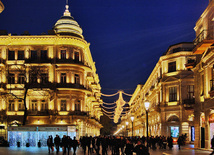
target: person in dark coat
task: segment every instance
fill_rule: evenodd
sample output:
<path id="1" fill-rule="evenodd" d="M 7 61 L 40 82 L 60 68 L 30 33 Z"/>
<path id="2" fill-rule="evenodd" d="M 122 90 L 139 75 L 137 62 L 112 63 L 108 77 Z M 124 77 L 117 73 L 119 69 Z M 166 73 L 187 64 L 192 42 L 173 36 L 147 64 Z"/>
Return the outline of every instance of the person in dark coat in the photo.
<path id="1" fill-rule="evenodd" d="M 172 149 L 173 145 L 173 140 L 172 136 L 168 137 L 167 140 L 169 149 Z"/>
<path id="2" fill-rule="evenodd" d="M 53 144 L 53 140 L 52 136 L 49 136 L 49 138 L 47 140 L 48 151 L 50 155 L 50 151 L 52 148 Z"/>
<path id="3" fill-rule="evenodd" d="M 57 134 L 55 138 L 54 137 L 54 142 L 56 150 L 57 155 L 59 153 L 60 139 L 60 138 Z"/>
<path id="4" fill-rule="evenodd" d="M 132 155 L 133 153 L 134 147 L 130 140 L 128 139 L 127 138 L 126 143 L 125 154 L 128 155 Z"/>
<path id="5" fill-rule="evenodd" d="M 67 136 L 65 135 L 63 135 L 62 142 L 63 155 L 67 154 L 66 153 L 66 149 L 68 144 L 67 140 Z"/>
<path id="6" fill-rule="evenodd" d="M 211 140 L 211 147 L 213 150 L 211 154 L 209 155 L 213 155 L 214 153 L 214 134 L 213 137 Z"/>
<path id="7" fill-rule="evenodd" d="M 142 144 L 140 140 L 139 141 L 138 139 L 137 144 L 134 149 L 134 152 L 136 152 L 136 155 L 149 155 L 149 153 L 146 147 Z"/>
<path id="8" fill-rule="evenodd" d="M 177 141 L 177 143 L 180 151 L 180 147 L 182 144 L 182 139 L 180 135 Z"/>
<path id="9" fill-rule="evenodd" d="M 78 146 L 79 145 L 77 139 L 76 141 L 76 137 L 74 137 L 72 141 L 73 153 L 73 155 L 76 155 L 76 150 Z"/>

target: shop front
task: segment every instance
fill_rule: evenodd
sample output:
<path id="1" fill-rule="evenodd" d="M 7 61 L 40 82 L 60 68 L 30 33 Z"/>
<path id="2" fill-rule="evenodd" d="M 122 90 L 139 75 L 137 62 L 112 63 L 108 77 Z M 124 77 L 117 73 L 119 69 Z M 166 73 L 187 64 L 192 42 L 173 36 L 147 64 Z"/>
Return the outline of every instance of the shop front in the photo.
<path id="1" fill-rule="evenodd" d="M 211 113 L 209 117 L 210 129 L 210 142 L 212 138 L 213 138 L 214 134 L 214 113 L 212 113 L 212 115 Z"/>
<path id="2" fill-rule="evenodd" d="M 26 146 L 28 145 L 32 147 L 37 147 L 39 141 L 41 144 L 41 146 L 47 146 L 47 142 L 48 136 L 52 136 L 53 138 L 54 139 L 56 135 L 59 135 L 60 138 L 62 138 L 64 134 L 65 135 L 67 136 L 68 135 L 72 138 L 77 135 L 76 130 L 76 126 L 68 126 L 63 127 L 8 127 L 8 140 L 10 144 L 10 146 L 17 146 L 17 142 L 21 143 L 20 144 L 20 146 Z"/>

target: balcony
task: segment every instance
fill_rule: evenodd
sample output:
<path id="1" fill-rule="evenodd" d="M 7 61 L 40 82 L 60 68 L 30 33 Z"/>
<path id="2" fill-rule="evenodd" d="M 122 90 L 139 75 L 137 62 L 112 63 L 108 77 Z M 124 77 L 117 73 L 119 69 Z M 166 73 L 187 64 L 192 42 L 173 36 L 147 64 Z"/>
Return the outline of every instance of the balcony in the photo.
<path id="1" fill-rule="evenodd" d="M 56 59 L 56 64 L 77 64 L 84 65 L 84 63 L 83 62 L 71 59 Z"/>
<path id="2" fill-rule="evenodd" d="M 34 115 L 39 116 L 48 116 L 49 115 L 49 111 L 48 110 L 42 111 L 36 111 L 28 110 L 28 115 L 31 116 L 36 116 Z"/>
<path id="3" fill-rule="evenodd" d="M 45 82 L 47 83 L 28 83 L 24 86 L 30 89 L 37 88 L 37 89 L 41 89 L 48 88 L 54 90 L 55 89 L 55 85 L 54 84 L 50 82 Z"/>
<path id="4" fill-rule="evenodd" d="M 70 114 L 69 115 L 83 116 L 89 116 L 89 112 L 83 111 L 72 111 L 68 113 Z"/>
<path id="5" fill-rule="evenodd" d="M 27 59 L 26 58 L 25 63 L 40 63 L 38 64 L 43 63 L 50 63 L 51 64 L 55 61 L 52 59 Z"/>
<path id="6" fill-rule="evenodd" d="M 213 31 L 203 30 L 196 38 L 194 41 L 194 44 L 197 46 L 193 49 L 193 53 L 197 54 L 201 54 L 209 47 L 214 43 L 214 33 Z"/>
<path id="7" fill-rule="evenodd" d="M 195 101 L 195 99 L 193 98 L 191 99 L 184 99 L 183 101 L 183 105 L 185 109 L 194 109 Z"/>
<path id="8" fill-rule="evenodd" d="M 90 90 L 88 89 L 85 87 L 83 87 L 85 86 L 77 83 L 76 84 L 72 83 L 57 83 L 56 86 L 56 88 L 77 88 L 81 89 Z"/>

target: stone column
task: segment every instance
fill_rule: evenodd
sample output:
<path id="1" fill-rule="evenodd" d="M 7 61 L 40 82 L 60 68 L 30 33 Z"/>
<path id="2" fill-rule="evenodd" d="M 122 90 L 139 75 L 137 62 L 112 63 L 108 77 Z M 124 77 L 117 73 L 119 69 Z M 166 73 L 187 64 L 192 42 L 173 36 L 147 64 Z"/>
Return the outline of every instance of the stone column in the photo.
<path id="1" fill-rule="evenodd" d="M 205 113 L 205 147 L 206 149 L 210 149 L 210 129 L 209 118 L 210 110 L 206 110 Z"/>
<path id="2" fill-rule="evenodd" d="M 200 142 L 201 137 L 200 136 L 200 112 L 195 111 L 194 116 L 194 120 L 195 134 L 194 148 L 200 148 L 201 147 Z"/>

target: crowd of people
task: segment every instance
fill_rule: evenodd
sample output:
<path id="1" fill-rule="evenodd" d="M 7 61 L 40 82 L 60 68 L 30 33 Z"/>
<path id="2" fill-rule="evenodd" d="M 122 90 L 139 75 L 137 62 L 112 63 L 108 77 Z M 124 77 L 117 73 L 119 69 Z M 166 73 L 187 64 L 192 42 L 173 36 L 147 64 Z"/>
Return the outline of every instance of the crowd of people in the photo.
<path id="1" fill-rule="evenodd" d="M 154 149 L 152 150 L 161 149 L 168 149 L 166 148 L 172 149 L 173 145 L 173 139 L 171 136 L 167 137 L 163 136 L 155 136 L 147 137 L 149 138 L 143 136 L 141 137 L 127 137 L 119 136 L 121 137 L 111 136 L 102 136 L 92 137 L 84 136 L 79 139 L 79 141 L 77 141 L 75 137 L 73 139 L 68 136 L 63 136 L 61 140 L 57 134 L 54 139 L 50 135 L 47 141 L 48 149 L 49 153 L 54 150 L 54 145 L 56 149 L 56 153 L 58 154 L 60 146 L 61 148 L 62 146 L 63 154 L 63 155 L 68 154 L 71 152 L 71 148 L 73 148 L 73 154 L 75 155 L 77 147 L 82 147 L 84 155 L 89 154 L 105 155 L 109 154 L 106 152 L 111 152 L 112 155 L 119 155 L 121 151 L 121 155 L 132 155 L 134 151 L 137 155 L 149 155 L 149 149 Z M 177 142 L 180 150 L 180 146 L 185 144 L 185 135 L 183 135 L 179 137 Z"/>

